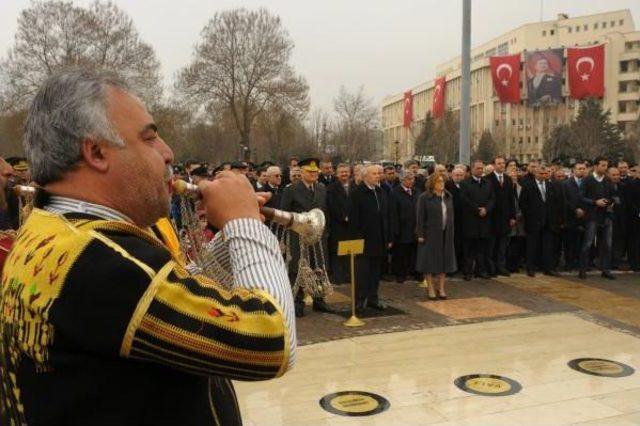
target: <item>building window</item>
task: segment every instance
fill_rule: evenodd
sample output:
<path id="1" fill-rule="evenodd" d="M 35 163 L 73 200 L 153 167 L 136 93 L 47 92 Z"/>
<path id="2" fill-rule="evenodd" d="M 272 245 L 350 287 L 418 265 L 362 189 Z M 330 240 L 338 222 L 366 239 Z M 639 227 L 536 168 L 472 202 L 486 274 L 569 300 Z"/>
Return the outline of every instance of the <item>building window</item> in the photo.
<path id="1" fill-rule="evenodd" d="M 619 26 L 623 26 L 624 25 L 624 21 L 625 20 L 621 19 L 619 21 Z"/>
<path id="2" fill-rule="evenodd" d="M 521 117 L 519 120 L 519 125 L 522 126 L 523 124 L 523 120 Z"/>
<path id="3" fill-rule="evenodd" d="M 535 144 L 538 144 L 539 142 L 539 137 L 537 136 L 535 136 Z"/>
<path id="4" fill-rule="evenodd" d="M 588 26 L 586 23 L 583 27 L 584 32 L 585 31 L 588 31 Z"/>
<path id="5" fill-rule="evenodd" d="M 595 22 L 597 23 L 594 23 L 594 29 L 597 30 L 599 26 L 599 23 Z"/>
<path id="6" fill-rule="evenodd" d="M 550 29 L 550 35 L 554 35 L 555 33 L 556 32 L 552 29 L 551 31 Z"/>
<path id="7" fill-rule="evenodd" d="M 527 143 L 530 144 L 531 142 L 531 138 L 529 135 L 527 138 Z"/>
<path id="8" fill-rule="evenodd" d="M 567 27 L 568 31 L 568 33 L 572 33 L 573 29 L 572 27 Z"/>
<path id="9" fill-rule="evenodd" d="M 495 126 L 498 127 L 499 127 L 500 123 L 500 122 L 499 120 L 495 120 Z"/>
<path id="10" fill-rule="evenodd" d="M 627 111 L 627 103 L 625 102 L 619 102 L 619 104 L 618 109 L 620 113 L 626 113 Z"/>
<path id="11" fill-rule="evenodd" d="M 580 32 L 580 26 L 579 25 L 575 27 L 576 32 Z"/>
<path id="12" fill-rule="evenodd" d="M 543 29 L 542 34 L 543 37 L 546 36 L 546 30 L 544 30 Z"/>
<path id="13" fill-rule="evenodd" d="M 516 124 L 516 119 L 512 119 L 512 125 L 515 126 Z"/>
<path id="14" fill-rule="evenodd" d="M 523 137 L 519 137 L 518 142 L 520 144 L 524 143 L 523 142 Z"/>
<path id="15" fill-rule="evenodd" d="M 629 62 L 627 61 L 621 61 L 620 64 L 620 71 L 621 73 L 625 73 L 629 71 Z"/>
<path id="16" fill-rule="evenodd" d="M 610 24 L 611 27 L 614 27 L 615 25 L 615 21 L 611 21 Z"/>
<path id="17" fill-rule="evenodd" d="M 603 22 L 602 24 L 602 28 L 604 29 L 607 28 L 607 22 Z"/>
<path id="18" fill-rule="evenodd" d="M 619 82 L 619 90 L 617 90 L 621 93 L 626 93 L 627 89 L 627 85 L 626 82 Z"/>

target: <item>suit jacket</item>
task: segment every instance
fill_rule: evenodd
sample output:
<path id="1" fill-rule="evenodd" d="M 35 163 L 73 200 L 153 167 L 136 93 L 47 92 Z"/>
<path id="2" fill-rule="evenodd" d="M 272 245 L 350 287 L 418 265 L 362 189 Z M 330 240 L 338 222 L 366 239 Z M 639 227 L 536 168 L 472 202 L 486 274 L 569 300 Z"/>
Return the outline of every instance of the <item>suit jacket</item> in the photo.
<path id="1" fill-rule="evenodd" d="M 348 196 L 343 185 L 338 180 L 327 187 L 327 203 L 329 230 L 329 238 L 331 243 L 349 239 L 348 202 Z M 349 183 L 350 188 L 353 189 L 352 183 Z"/>
<path id="2" fill-rule="evenodd" d="M 445 189 L 451 194 L 453 202 L 454 218 L 454 224 L 456 239 L 462 238 L 462 227 L 463 205 L 460 194 L 461 190 L 461 184 L 459 188 L 452 180 L 448 180 L 445 184 Z"/>
<path id="3" fill-rule="evenodd" d="M 613 208 L 613 229 L 616 234 L 623 234 L 627 232 L 626 226 L 628 217 L 627 217 L 625 193 L 625 189 L 626 185 L 621 182 L 617 184 L 612 184 L 612 189 L 611 196 L 614 203 Z"/>
<path id="4" fill-rule="evenodd" d="M 463 234 L 464 238 L 488 238 L 490 235 L 490 220 L 495 203 L 493 190 L 490 182 L 482 178 L 479 184 L 472 176 L 462 181 L 460 195 L 462 203 L 462 218 Z M 487 215 L 483 217 L 479 216 L 478 208 L 483 207 L 487 210 Z"/>
<path id="5" fill-rule="evenodd" d="M 334 175 L 328 176 L 322 175 L 324 174 L 320 174 L 318 180 L 321 183 L 327 187 L 337 181 Z"/>
<path id="6" fill-rule="evenodd" d="M 390 191 L 389 203 L 390 207 L 391 230 L 392 242 L 395 244 L 406 244 L 417 242 L 415 233 L 416 225 L 416 211 L 417 201 L 419 196 L 418 192 L 412 189 L 410 196 L 400 184 Z"/>
<path id="7" fill-rule="evenodd" d="M 504 236 L 509 234 L 511 230 L 509 221 L 516 218 L 515 204 L 514 187 L 511 178 L 503 173 L 503 183 L 501 186 L 496 174 L 492 173 L 485 178 L 490 182 L 493 190 L 494 198 L 494 207 L 491 214 L 491 231 L 493 236 Z"/>
<path id="8" fill-rule="evenodd" d="M 373 190 L 369 189 L 363 182 L 350 192 L 349 197 L 349 216 L 350 228 L 353 238 L 365 240 L 363 256 L 380 257 L 387 255 L 387 245 L 390 240 L 389 211 L 387 195 L 383 188 L 377 187 Z"/>
<path id="9" fill-rule="evenodd" d="M 584 218 L 576 218 L 576 209 L 582 207 L 581 202 L 582 197 L 581 193 L 581 189 L 573 177 L 572 177 L 562 182 L 562 190 L 564 202 L 563 215 L 563 220 L 568 229 L 574 229 L 581 226 L 584 226 Z M 581 187 L 584 183 L 584 178 L 581 183 Z"/>
<path id="10" fill-rule="evenodd" d="M 284 190 L 279 187 L 274 188 L 267 184 L 260 190 L 264 192 L 269 192 L 272 194 L 271 198 L 264 206 L 279 209 L 281 208 L 281 204 L 282 194 Z"/>
<path id="11" fill-rule="evenodd" d="M 550 181 L 545 181 L 545 200 L 543 200 L 542 195 L 537 185 L 537 181 L 533 181 L 522 188 L 519 202 L 524 218 L 525 229 L 527 233 L 536 233 L 545 229 L 555 232 L 559 232 L 562 223 L 561 216 L 562 218 L 561 199 L 562 195 L 557 186 L 552 184 Z"/>
<path id="12" fill-rule="evenodd" d="M 640 179 L 637 178 L 633 179 L 628 179 L 627 183 L 624 189 L 624 193 L 627 203 L 626 207 L 628 218 L 631 224 L 635 223 L 640 224 Z"/>

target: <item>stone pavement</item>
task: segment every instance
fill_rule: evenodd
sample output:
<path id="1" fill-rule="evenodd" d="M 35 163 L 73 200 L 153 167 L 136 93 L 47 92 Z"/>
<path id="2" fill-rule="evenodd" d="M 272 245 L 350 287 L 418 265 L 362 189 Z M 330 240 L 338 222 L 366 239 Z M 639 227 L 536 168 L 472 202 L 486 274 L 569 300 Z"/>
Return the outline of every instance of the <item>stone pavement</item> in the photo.
<path id="1" fill-rule="evenodd" d="M 534 316 L 551 313 L 572 312 L 587 320 L 612 328 L 640 336 L 640 273 L 619 273 L 615 281 L 603 279 L 597 274 L 590 275 L 587 280 L 580 280 L 574 275 L 564 275 L 560 277 L 549 277 L 539 274 L 534 278 L 521 274 L 487 280 L 477 279 L 467 282 L 457 278 L 449 278 L 447 284 L 448 301 L 428 301 L 425 288 L 420 288 L 416 281 L 407 281 L 402 284 L 391 282 L 381 282 L 381 297 L 389 305 L 401 311 L 397 314 L 364 319 L 366 326 L 353 328 L 343 326 L 344 316 L 312 312 L 310 305 L 306 308 L 305 317 L 298 320 L 298 338 L 301 345 L 346 338 L 355 336 L 384 333 Z M 333 294 L 326 299 L 331 305 L 345 311 L 350 307 L 349 286 L 336 286 Z"/>

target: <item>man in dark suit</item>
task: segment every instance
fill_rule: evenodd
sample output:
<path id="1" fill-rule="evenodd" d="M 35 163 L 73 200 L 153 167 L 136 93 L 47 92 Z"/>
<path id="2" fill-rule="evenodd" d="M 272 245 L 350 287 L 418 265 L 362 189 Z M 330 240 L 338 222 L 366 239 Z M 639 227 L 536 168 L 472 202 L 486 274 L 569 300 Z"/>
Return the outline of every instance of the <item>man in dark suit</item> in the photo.
<path id="1" fill-rule="evenodd" d="M 474 269 L 474 260 L 477 274 L 480 278 L 486 279 L 490 278 L 487 263 L 488 243 L 490 236 L 490 215 L 494 207 L 494 196 L 491 183 L 483 179 L 484 163 L 480 160 L 474 160 L 471 165 L 471 176 L 462 182 L 460 194 L 463 208 L 462 220 L 464 241 L 463 245 L 464 259 L 464 280 L 470 280 Z"/>
<path id="2" fill-rule="evenodd" d="M 494 171 L 485 178 L 491 183 L 494 199 L 494 207 L 491 213 L 491 231 L 489 261 L 491 275 L 498 275 L 509 276 L 510 274 L 506 266 L 506 255 L 510 232 L 512 228 L 516 223 L 516 215 L 514 191 L 514 187 L 510 177 L 505 174 L 506 160 L 503 156 L 498 156 L 493 160 Z"/>
<path id="3" fill-rule="evenodd" d="M 350 165 L 342 163 L 337 166 L 336 172 L 337 176 L 337 180 L 327 187 L 327 201 L 329 232 L 329 253 L 332 276 L 333 283 L 348 283 L 350 275 L 348 256 L 338 256 L 337 253 L 338 242 L 350 239 L 349 229 L 348 206 L 348 194 L 353 188 L 350 182 Z"/>
<path id="4" fill-rule="evenodd" d="M 452 194 L 454 210 L 454 243 L 458 268 L 459 271 L 463 269 L 464 262 L 463 251 L 463 206 L 460 193 L 461 189 L 461 183 L 465 178 L 466 170 L 461 166 L 455 166 L 451 173 L 451 179 L 446 181 L 445 188 L 448 192 Z"/>
<path id="5" fill-rule="evenodd" d="M 622 263 L 622 259 L 626 256 L 627 252 L 629 230 L 628 223 L 627 209 L 624 191 L 625 184 L 621 182 L 620 170 L 616 167 L 610 167 L 607 172 L 607 176 L 611 183 L 612 187 L 611 198 L 613 203 L 612 220 L 612 269 L 618 270 Z"/>
<path id="6" fill-rule="evenodd" d="M 322 161 L 320 164 L 320 168 L 321 172 L 318 181 L 327 187 L 331 184 L 335 182 L 336 180 L 334 173 L 334 169 L 331 161 L 329 160 L 327 161 Z"/>
<path id="7" fill-rule="evenodd" d="M 267 182 L 264 186 L 262 190 L 271 193 L 272 195 L 270 199 L 264 206 L 280 209 L 281 207 L 282 190 L 281 188 L 282 176 L 282 172 L 278 166 L 271 166 L 266 169 Z"/>
<path id="8" fill-rule="evenodd" d="M 324 185 L 318 182 L 319 160 L 311 158 L 303 160 L 299 163 L 301 170 L 301 180 L 285 188 L 282 194 L 282 210 L 299 213 L 309 211 L 315 208 L 322 209 L 327 216 L 326 201 L 326 189 Z M 299 239 L 296 233 L 290 232 L 290 249 L 292 257 L 289 267 L 289 274 L 292 285 L 296 282 L 300 257 L 299 244 Z M 334 313 L 333 309 L 328 306 L 322 297 L 314 297 L 312 310 L 316 311 Z M 296 315 L 301 318 L 304 314 L 304 295 L 301 288 L 295 296 L 295 305 Z M 326 265 L 315 265 L 315 258 L 321 256 L 310 256 L 311 268 L 326 268 Z M 326 239 L 327 231 L 320 244 L 326 249 Z M 311 252 L 317 248 L 318 244 L 316 244 Z"/>
<path id="9" fill-rule="evenodd" d="M 391 165 L 385 166 L 383 171 L 384 175 L 381 186 L 389 195 L 393 188 L 399 185 L 399 181 L 396 175 L 396 171 L 395 166 Z"/>
<path id="10" fill-rule="evenodd" d="M 539 165 L 539 161 L 535 159 L 531 159 L 527 165 L 527 171 L 525 175 L 520 179 L 520 186 L 524 187 L 535 180 L 536 176 L 536 172 Z"/>
<path id="11" fill-rule="evenodd" d="M 640 272 L 640 166 L 636 165 L 630 169 L 635 173 L 629 175 L 624 191 L 625 197 L 627 201 L 627 214 L 629 226 L 629 248 L 628 252 L 629 260 L 629 265 L 632 271 Z"/>
<path id="12" fill-rule="evenodd" d="M 540 164 L 537 169 L 535 180 L 526 184 L 522 189 L 519 202 L 523 214 L 526 233 L 526 262 L 527 274 L 531 277 L 535 276 L 536 267 L 539 262 L 545 275 L 558 276 L 557 272 L 553 271 L 555 241 L 560 232 L 562 209 L 562 194 L 549 180 L 550 171 L 546 165 Z"/>
<path id="13" fill-rule="evenodd" d="M 392 253 L 392 269 L 398 283 L 404 282 L 408 274 L 415 272 L 416 258 L 416 246 L 417 242 L 416 231 L 416 213 L 418 194 L 413 188 L 415 181 L 415 175 L 411 172 L 407 171 L 402 173 L 400 177 L 400 184 L 391 190 L 389 200 L 392 237 L 393 246 Z"/>
<path id="14" fill-rule="evenodd" d="M 608 168 L 608 160 L 604 157 L 599 157 L 594 160 L 593 173 L 584 180 L 582 191 L 582 207 L 585 211 L 585 234 L 580 255 L 580 268 L 579 277 L 585 280 L 590 249 L 596 237 L 598 242 L 600 267 L 604 278 L 615 279 L 611 272 L 611 244 L 613 211 L 612 186 L 611 181 L 605 176 Z"/>
<path id="15" fill-rule="evenodd" d="M 416 160 L 411 159 L 406 161 L 403 165 L 405 170 L 411 171 L 416 176 L 415 181 L 414 188 L 420 195 L 425 189 L 426 178 L 418 172 L 420 168 L 420 163 Z"/>
<path id="16" fill-rule="evenodd" d="M 383 311 L 386 307 L 379 299 L 378 291 L 382 264 L 387 255 L 387 250 L 391 247 L 388 203 L 387 194 L 379 185 L 382 173 L 380 167 L 376 165 L 368 165 L 362 171 L 362 183 L 351 191 L 349 197 L 349 219 L 352 235 L 357 239 L 364 239 L 364 253 L 356 258 L 357 266 L 357 298 L 356 309 L 360 311 L 367 307 Z"/>
<path id="17" fill-rule="evenodd" d="M 577 269 L 580 251 L 584 234 L 584 228 L 585 224 L 584 219 L 585 212 L 581 207 L 581 189 L 587 172 L 586 163 L 582 161 L 579 161 L 574 164 L 573 171 L 573 176 L 563 181 L 562 188 L 564 202 L 563 215 L 566 230 L 565 237 L 565 260 L 566 268 L 570 270 Z"/>

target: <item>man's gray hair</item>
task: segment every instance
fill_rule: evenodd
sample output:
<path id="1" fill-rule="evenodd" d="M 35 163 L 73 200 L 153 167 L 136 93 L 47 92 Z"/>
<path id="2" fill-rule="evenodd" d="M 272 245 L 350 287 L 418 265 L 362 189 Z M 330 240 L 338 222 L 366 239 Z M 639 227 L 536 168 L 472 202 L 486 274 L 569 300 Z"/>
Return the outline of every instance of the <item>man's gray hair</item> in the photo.
<path id="1" fill-rule="evenodd" d="M 399 173 L 399 175 L 400 181 L 404 181 L 405 179 L 414 178 L 416 177 L 416 174 L 413 172 L 409 170 L 401 170 Z"/>
<path id="2" fill-rule="evenodd" d="M 41 86 L 31 104 L 25 126 L 24 149 L 30 164 L 33 179 L 37 184 L 42 185 L 59 180 L 63 177 L 64 173 L 74 168 L 82 158 L 82 141 L 86 139 L 98 140 L 115 146 L 124 146 L 124 142 L 113 127 L 106 114 L 107 88 L 112 87 L 131 92 L 128 84 L 113 72 L 79 69 L 69 69 L 53 75 Z"/>

